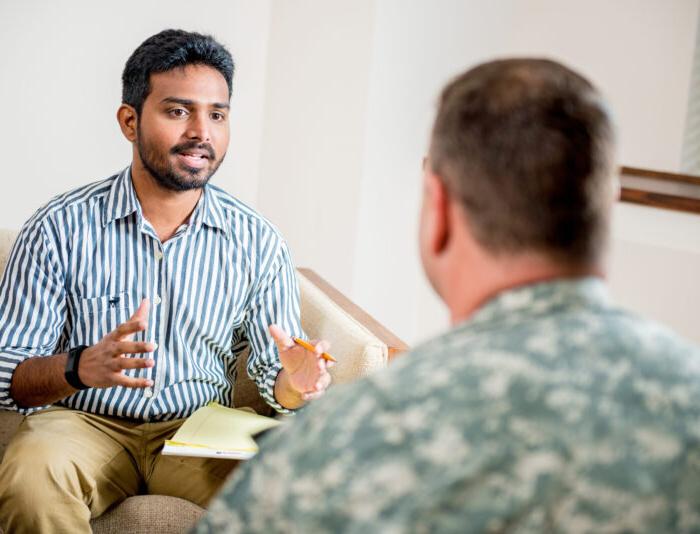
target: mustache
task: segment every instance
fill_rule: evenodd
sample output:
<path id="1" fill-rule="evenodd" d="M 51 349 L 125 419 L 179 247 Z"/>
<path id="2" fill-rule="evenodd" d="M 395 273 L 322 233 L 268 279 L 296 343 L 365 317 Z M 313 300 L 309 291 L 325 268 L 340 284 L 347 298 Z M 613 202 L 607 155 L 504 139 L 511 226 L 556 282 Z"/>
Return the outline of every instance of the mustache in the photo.
<path id="1" fill-rule="evenodd" d="M 175 155 L 192 149 L 196 149 L 205 150 L 210 160 L 215 160 L 216 156 L 215 152 L 213 148 L 210 144 L 206 143 L 189 142 L 176 145 L 171 148 L 170 152 Z"/>

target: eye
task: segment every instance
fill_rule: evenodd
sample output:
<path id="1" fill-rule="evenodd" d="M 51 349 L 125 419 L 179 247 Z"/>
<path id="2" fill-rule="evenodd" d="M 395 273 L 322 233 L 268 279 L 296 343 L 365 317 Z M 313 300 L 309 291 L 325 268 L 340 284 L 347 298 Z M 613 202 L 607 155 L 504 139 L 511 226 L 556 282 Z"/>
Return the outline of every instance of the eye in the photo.
<path id="1" fill-rule="evenodd" d="M 225 114 L 218 112 L 214 111 L 216 112 L 212 112 L 211 117 L 214 121 L 221 122 L 219 121 L 224 121 L 226 118 Z"/>
<path id="2" fill-rule="evenodd" d="M 168 109 L 168 114 L 173 117 L 179 118 L 187 115 L 187 110 L 183 108 L 173 108 L 169 110 Z"/>

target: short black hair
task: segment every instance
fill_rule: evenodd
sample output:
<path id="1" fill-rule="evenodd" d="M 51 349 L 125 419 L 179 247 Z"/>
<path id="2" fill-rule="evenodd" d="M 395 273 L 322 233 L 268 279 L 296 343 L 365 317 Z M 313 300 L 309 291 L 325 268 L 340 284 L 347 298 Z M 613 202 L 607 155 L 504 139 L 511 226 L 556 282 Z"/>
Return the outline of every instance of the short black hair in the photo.
<path id="1" fill-rule="evenodd" d="M 132 54 L 127 61 L 122 76 L 122 102 L 131 106 L 140 114 L 145 100 L 150 92 L 150 76 L 154 73 L 164 72 L 192 64 L 207 65 L 219 71 L 226 80 L 230 99 L 232 91 L 232 82 L 234 71 L 234 63 L 231 55 L 226 48 L 211 36 L 177 29 L 166 29 L 146 39 Z"/>
<path id="2" fill-rule="evenodd" d="M 457 77 L 443 90 L 432 134 L 429 162 L 433 170 L 466 211 L 471 231 L 483 247 L 495 254 L 540 253 L 559 262 L 578 265 L 598 262 L 606 247 L 611 207 L 614 191 L 614 129 L 601 96 L 590 82 L 572 70 L 552 60 L 523 58 L 499 60 L 480 65 Z"/>

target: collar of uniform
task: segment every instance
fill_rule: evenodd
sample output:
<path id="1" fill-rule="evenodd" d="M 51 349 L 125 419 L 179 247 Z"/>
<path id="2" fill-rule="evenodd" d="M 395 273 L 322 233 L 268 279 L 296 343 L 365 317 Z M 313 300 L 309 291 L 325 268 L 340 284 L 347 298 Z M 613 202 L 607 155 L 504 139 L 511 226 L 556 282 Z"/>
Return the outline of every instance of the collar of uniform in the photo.
<path id="1" fill-rule="evenodd" d="M 503 291 L 488 301 L 469 319 L 464 324 L 465 328 L 501 320 L 510 320 L 525 316 L 536 316 L 559 309 L 571 309 L 572 307 L 601 308 L 610 307 L 610 302 L 606 286 L 602 279 L 593 276 L 569 279 L 560 279 L 536 283 L 517 287 Z"/>
<path id="2" fill-rule="evenodd" d="M 103 227 L 114 221 L 125 217 L 135 212 L 140 212 L 140 206 L 133 187 L 131 176 L 130 167 L 127 167 L 115 178 L 110 189 L 104 206 L 103 221 Z"/>

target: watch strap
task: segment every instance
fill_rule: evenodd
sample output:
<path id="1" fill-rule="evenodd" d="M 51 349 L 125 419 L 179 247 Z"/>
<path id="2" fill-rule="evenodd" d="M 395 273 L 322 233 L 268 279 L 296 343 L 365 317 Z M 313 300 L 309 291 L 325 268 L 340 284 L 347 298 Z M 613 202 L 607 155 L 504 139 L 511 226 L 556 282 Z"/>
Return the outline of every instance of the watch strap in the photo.
<path id="1" fill-rule="evenodd" d="M 84 350 L 89 347 L 85 345 L 81 345 L 70 349 L 68 353 L 64 375 L 67 382 L 74 388 L 79 390 L 88 389 L 89 387 L 82 382 L 79 377 L 78 371 L 80 358 Z"/>

